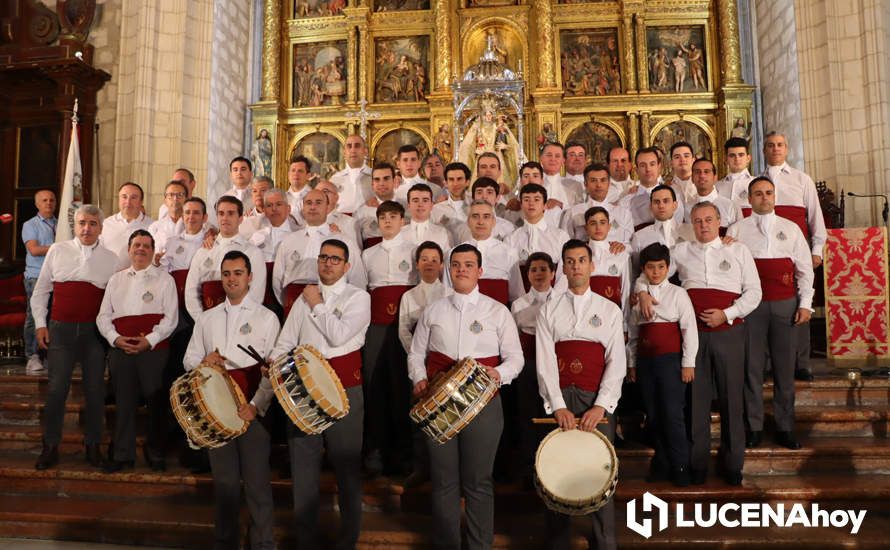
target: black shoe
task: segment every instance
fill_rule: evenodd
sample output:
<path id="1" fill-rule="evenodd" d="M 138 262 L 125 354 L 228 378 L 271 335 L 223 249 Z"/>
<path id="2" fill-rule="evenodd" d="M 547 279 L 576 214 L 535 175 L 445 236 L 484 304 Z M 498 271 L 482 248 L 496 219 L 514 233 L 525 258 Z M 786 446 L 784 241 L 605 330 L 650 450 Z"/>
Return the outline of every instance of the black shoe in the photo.
<path id="1" fill-rule="evenodd" d="M 780 431 L 776 433 L 775 442 L 779 445 L 787 448 L 793 450 L 797 450 L 801 448 L 801 444 L 795 439 L 793 432 L 787 431 Z"/>
<path id="2" fill-rule="evenodd" d="M 103 467 L 103 462 L 102 458 L 99 444 L 85 444 L 85 453 L 87 462 L 92 466 L 98 468 Z"/>
<path id="3" fill-rule="evenodd" d="M 104 472 L 110 474 L 119 472 L 125 469 L 134 469 L 134 460 L 125 461 L 111 460 L 104 464 L 102 468 Z"/>
<path id="4" fill-rule="evenodd" d="M 58 445 L 49 445 L 44 442 L 41 454 L 39 456 L 35 464 L 35 470 L 45 470 L 57 464 L 59 460 Z"/>
<path id="5" fill-rule="evenodd" d="M 732 471 L 724 473 L 724 479 L 727 484 L 731 486 L 739 486 L 742 484 L 743 474 L 739 471 Z"/>
<path id="6" fill-rule="evenodd" d="M 812 373 L 809 369 L 795 369 L 795 379 L 799 381 L 813 381 L 814 377 Z"/>
<path id="7" fill-rule="evenodd" d="M 673 469 L 671 476 L 671 480 L 674 486 L 679 487 L 686 487 L 690 485 L 691 479 L 689 469 L 685 467 Z"/>
<path id="8" fill-rule="evenodd" d="M 756 448 L 760 446 L 762 442 L 762 431 L 750 431 L 746 433 L 746 440 L 745 444 L 746 448 Z"/>
<path id="9" fill-rule="evenodd" d="M 702 470 L 694 469 L 690 469 L 690 485 L 704 485 L 707 480 L 707 470 L 703 469 Z"/>

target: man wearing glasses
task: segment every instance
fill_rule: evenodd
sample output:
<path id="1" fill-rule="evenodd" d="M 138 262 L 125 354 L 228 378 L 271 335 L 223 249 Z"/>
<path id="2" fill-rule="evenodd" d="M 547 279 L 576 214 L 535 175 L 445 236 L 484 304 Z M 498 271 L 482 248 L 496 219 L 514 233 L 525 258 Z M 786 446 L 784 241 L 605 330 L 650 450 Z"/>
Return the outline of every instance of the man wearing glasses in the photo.
<path id="1" fill-rule="evenodd" d="M 361 459 L 364 408 L 363 403 L 361 350 L 370 321 L 371 305 L 370 295 L 366 291 L 348 283 L 345 275 L 350 269 L 350 250 L 346 243 L 336 238 L 329 238 L 322 243 L 316 260 L 319 284 L 307 284 L 289 314 L 271 356 L 278 357 L 303 344 L 313 345 L 328 361 L 345 388 L 349 404 L 349 413 L 319 435 L 310 435 L 302 432 L 292 424 L 288 424 L 288 441 L 293 479 L 293 493 L 297 543 L 298 548 L 319 548 L 323 547 L 354 548 L 360 532 L 362 502 Z M 337 483 L 341 522 L 336 545 L 320 544 L 317 538 L 319 499 L 319 477 L 324 452 L 334 468 Z"/>

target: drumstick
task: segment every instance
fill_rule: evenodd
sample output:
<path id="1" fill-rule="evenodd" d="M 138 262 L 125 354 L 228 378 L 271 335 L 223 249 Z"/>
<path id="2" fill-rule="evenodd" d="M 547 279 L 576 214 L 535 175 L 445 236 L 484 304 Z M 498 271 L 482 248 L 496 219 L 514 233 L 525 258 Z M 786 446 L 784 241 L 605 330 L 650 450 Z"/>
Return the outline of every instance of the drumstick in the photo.
<path id="1" fill-rule="evenodd" d="M 266 363 L 265 359 L 251 346 L 245 347 L 237 343 L 237 347 L 243 351 L 244 353 L 248 355 L 259 363 L 265 365 Z"/>
<path id="2" fill-rule="evenodd" d="M 538 425 L 553 425 L 557 424 L 557 419 L 549 417 L 544 418 L 533 418 L 531 423 Z M 598 424 L 608 424 L 609 420 L 605 418 L 601 418 Z M 580 419 L 576 419 L 574 423 L 578 424 L 580 423 Z"/>

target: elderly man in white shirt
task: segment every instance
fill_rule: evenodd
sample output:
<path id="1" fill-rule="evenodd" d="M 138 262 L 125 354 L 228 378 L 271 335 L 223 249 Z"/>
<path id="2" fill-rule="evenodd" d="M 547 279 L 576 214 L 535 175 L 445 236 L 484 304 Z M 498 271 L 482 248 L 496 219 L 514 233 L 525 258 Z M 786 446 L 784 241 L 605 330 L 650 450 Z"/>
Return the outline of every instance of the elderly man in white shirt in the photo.
<path id="1" fill-rule="evenodd" d="M 127 182 L 120 186 L 118 190 L 118 198 L 119 212 L 103 221 L 100 242 L 102 246 L 116 254 L 119 258 L 119 267 L 123 268 L 129 266 L 129 258 L 127 252 L 127 245 L 129 237 L 135 230 L 140 229 L 148 230 L 154 221 L 143 212 L 144 191 L 137 183 Z"/>
<path id="2" fill-rule="evenodd" d="M 421 398 L 428 392 L 430 381 L 464 357 L 474 358 L 497 384 L 510 384 L 522 369 L 523 359 L 515 322 L 506 307 L 481 293 L 477 284 L 484 268 L 482 253 L 471 244 L 461 244 L 450 252 L 449 273 L 454 293 L 427 306 L 417 323 L 408 360 L 409 377 L 414 385 L 414 396 Z M 494 500 L 492 474 L 499 439 L 503 430 L 503 412 L 500 396 L 496 395 L 456 437 L 442 444 L 427 440 L 431 463 L 433 523 L 436 546 L 444 548 L 461 548 L 461 494 L 465 495 L 469 548 L 489 548 L 493 541 Z"/>

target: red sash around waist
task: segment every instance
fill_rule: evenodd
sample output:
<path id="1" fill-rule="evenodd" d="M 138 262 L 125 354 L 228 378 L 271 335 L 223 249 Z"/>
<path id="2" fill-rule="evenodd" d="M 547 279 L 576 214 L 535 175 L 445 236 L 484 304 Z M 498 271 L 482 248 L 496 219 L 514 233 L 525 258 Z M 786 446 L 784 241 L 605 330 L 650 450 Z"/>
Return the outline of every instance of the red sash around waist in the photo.
<path id="1" fill-rule="evenodd" d="M 805 238 L 809 241 L 810 235 L 806 208 L 802 206 L 784 205 L 775 205 L 775 214 L 779 216 L 795 223 L 801 230 Z M 744 217 L 749 217 L 752 212 L 752 207 L 743 207 L 742 210 Z"/>
<path id="2" fill-rule="evenodd" d="M 153 328 L 163 319 L 164 314 L 144 314 L 142 315 L 125 316 L 113 319 L 112 323 L 119 334 L 126 337 L 135 337 L 139 336 L 143 337 L 152 332 Z M 167 338 L 157 343 L 154 349 L 164 349 L 170 347 Z"/>
<path id="3" fill-rule="evenodd" d="M 307 285 L 299 283 L 289 283 L 284 290 L 285 297 L 284 304 L 284 316 L 287 317 L 293 305 L 300 296 Z"/>
<path id="4" fill-rule="evenodd" d="M 442 353 L 434 351 L 428 351 L 425 360 L 428 380 L 432 380 L 437 375 L 448 370 L 455 365 L 457 361 Z M 482 358 L 473 358 L 476 362 L 482 365 L 494 368 L 500 364 L 500 356 L 491 356 Z"/>
<path id="5" fill-rule="evenodd" d="M 104 290 L 86 281 L 65 281 L 63 282 L 54 282 L 51 312 L 50 318 L 55 321 L 82 323 L 94 323 L 98 314 L 104 294 Z"/>
<path id="6" fill-rule="evenodd" d="M 605 367 L 605 350 L 603 345 L 597 342 L 574 340 L 566 340 L 555 343 L 555 348 L 559 373 L 559 381 L 560 387 L 575 386 L 589 392 L 598 392 Z"/>
<path id="7" fill-rule="evenodd" d="M 335 371 L 342 384 L 346 388 L 353 387 L 362 384 L 362 359 L 360 349 L 346 354 L 328 359 L 328 362 Z"/>
<path id="8" fill-rule="evenodd" d="M 410 285 L 392 285 L 378 287 L 371 290 L 371 323 L 379 325 L 389 325 L 397 322 L 400 302 L 403 294 L 413 287 Z"/>
<path id="9" fill-rule="evenodd" d="M 662 355 L 674 353 L 681 353 L 682 349 L 682 336 L 678 322 L 657 322 L 655 323 L 643 323 L 639 325 L 639 337 L 637 351 L 638 356 L 644 358 L 653 358 Z"/>
<path id="10" fill-rule="evenodd" d="M 795 272 L 793 260 L 789 258 L 765 258 L 754 260 L 756 265 L 762 288 L 762 301 L 775 301 L 789 299 L 795 297 Z"/>
<path id="11" fill-rule="evenodd" d="M 183 308 L 185 304 L 184 299 L 184 295 L 185 285 L 189 270 L 187 269 L 173 270 L 170 274 L 174 279 L 176 287 L 178 301 L 180 308 Z"/>
<path id="12" fill-rule="evenodd" d="M 363 240 L 363 249 L 367 250 L 368 249 L 379 243 L 383 240 L 383 236 L 375 236 L 373 237 L 368 237 Z"/>
<path id="13" fill-rule="evenodd" d="M 207 281 L 201 284 L 202 304 L 205 311 L 214 307 L 225 301 L 226 296 L 220 280 L 215 280 L 213 281 Z"/>
<path id="14" fill-rule="evenodd" d="M 520 329 L 519 334 L 520 342 L 523 352 L 524 357 L 526 361 L 535 360 L 536 356 L 536 336 L 522 331 Z"/>
<path id="15" fill-rule="evenodd" d="M 509 304 L 509 288 L 508 281 L 504 279 L 480 279 L 478 282 L 479 292 L 505 305 Z"/>
<path id="16" fill-rule="evenodd" d="M 595 293 L 613 302 L 620 307 L 622 307 L 621 298 L 621 278 L 618 276 L 604 275 L 592 275 L 589 280 L 590 289 Z"/>
<path id="17" fill-rule="evenodd" d="M 235 383 L 239 386 L 248 402 L 253 398 L 259 386 L 262 376 L 261 370 L 259 364 L 249 366 L 237 369 L 228 369 L 227 373 Z"/>
<path id="18" fill-rule="evenodd" d="M 273 272 L 274 262 L 266 262 L 266 287 L 263 302 L 264 305 L 274 305 L 276 301 L 272 287 Z"/>
<path id="19" fill-rule="evenodd" d="M 730 329 L 733 325 L 724 323 L 716 327 L 709 327 L 700 320 L 699 316 L 704 310 L 713 309 L 719 309 L 724 310 L 732 306 L 735 300 L 740 297 L 740 294 L 716 289 L 711 289 L 698 288 L 694 289 L 686 289 L 692 303 L 696 316 L 698 330 L 708 332 L 721 331 Z M 743 319 L 739 318 L 733 321 L 736 323 L 743 322 Z"/>

